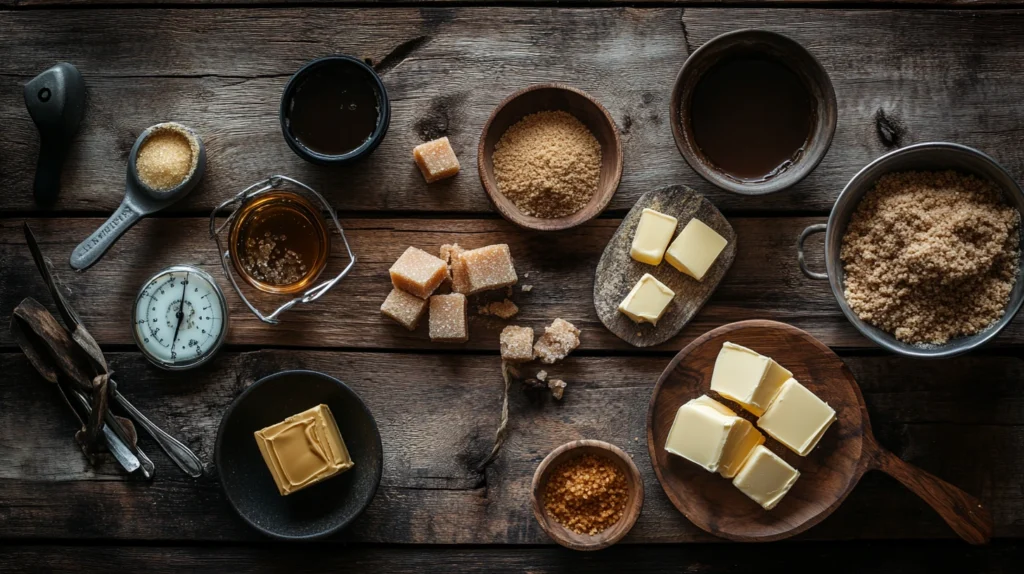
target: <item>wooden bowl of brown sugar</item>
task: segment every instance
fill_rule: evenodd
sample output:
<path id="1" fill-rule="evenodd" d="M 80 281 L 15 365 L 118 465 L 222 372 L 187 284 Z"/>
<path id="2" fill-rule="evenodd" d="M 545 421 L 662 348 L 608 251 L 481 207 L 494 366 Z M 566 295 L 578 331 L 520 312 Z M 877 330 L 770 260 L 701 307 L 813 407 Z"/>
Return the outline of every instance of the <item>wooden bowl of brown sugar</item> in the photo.
<path id="1" fill-rule="evenodd" d="M 623 157 L 618 129 L 607 110 L 592 97 L 581 90 L 561 84 L 537 84 L 512 94 L 496 107 L 483 128 L 478 147 L 478 169 L 481 182 L 491 202 L 504 218 L 523 228 L 544 231 L 555 231 L 575 227 L 592 219 L 602 212 L 616 191 L 622 174 Z"/>
<path id="2" fill-rule="evenodd" d="M 630 456 L 612 444 L 597 440 L 577 440 L 565 444 L 552 451 L 540 464 L 534 474 L 531 491 L 533 512 L 542 529 L 553 539 L 561 545 L 574 550 L 589 551 L 603 549 L 621 540 L 631 529 L 640 515 L 644 497 L 643 483 L 639 471 Z M 581 494 L 584 490 L 588 499 L 583 500 Z"/>

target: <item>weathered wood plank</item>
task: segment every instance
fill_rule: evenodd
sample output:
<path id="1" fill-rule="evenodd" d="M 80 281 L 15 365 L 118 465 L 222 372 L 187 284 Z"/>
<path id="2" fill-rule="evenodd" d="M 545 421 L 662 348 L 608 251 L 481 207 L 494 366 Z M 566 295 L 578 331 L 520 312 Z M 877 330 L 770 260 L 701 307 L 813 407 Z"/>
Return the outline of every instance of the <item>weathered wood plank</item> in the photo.
<path id="1" fill-rule="evenodd" d="M 966 8 L 992 6 L 1008 7 L 1021 4 L 1021 0 L 476 0 L 469 2 L 462 0 L 233 0 L 6 0 L 0 0 L 0 7 L 68 7 L 85 8 L 151 5 L 155 7 L 196 6 L 207 4 L 238 6 L 258 6 L 268 4 L 280 5 L 284 4 L 354 6 L 375 6 L 416 5 L 429 6 L 460 5 L 537 6 L 556 5 L 578 5 L 590 7 L 602 7 L 644 5 L 662 6 L 675 4 L 680 6 L 713 4 L 720 7 L 767 6 L 835 5 L 845 7 L 858 5 L 895 4 L 911 7 L 959 7 Z"/>
<path id="2" fill-rule="evenodd" d="M 811 9 L 654 9 L 446 8 L 346 9 L 321 8 L 277 9 L 0 11 L 0 119 L 6 128 L 0 146 L 0 169 L 10 190 L 0 206 L 5 211 L 36 210 L 29 192 L 38 138 L 22 103 L 21 84 L 56 60 L 70 59 L 85 75 L 91 101 L 80 137 L 64 174 L 65 187 L 57 209 L 95 212 L 112 210 L 121 198 L 127 153 L 138 132 L 154 122 L 172 118 L 196 127 L 209 145 L 209 170 L 203 185 L 173 211 L 201 213 L 270 171 L 295 175 L 325 192 L 343 210 L 485 212 L 491 210 L 474 170 L 476 142 L 489 111 L 507 94 L 530 83 L 559 80 L 589 91 L 609 109 L 622 131 L 626 163 L 621 186 L 610 207 L 621 214 L 643 193 L 674 182 L 693 186 L 726 211 L 827 211 L 847 180 L 862 166 L 893 146 L 928 140 L 951 140 L 981 148 L 1001 160 L 1014 175 L 1024 173 L 1024 152 L 1018 142 L 1024 129 L 1024 74 L 1020 73 L 1024 47 L 1024 11 L 875 11 Z M 830 153 L 810 177 L 790 191 L 757 199 L 720 192 L 700 179 L 677 153 L 667 121 L 671 84 L 689 51 L 721 33 L 744 27 L 776 29 L 802 42 L 819 58 L 834 80 L 839 103 L 839 126 Z M 383 145 L 364 163 L 340 170 L 306 165 L 285 146 L 276 117 L 280 94 L 289 75 L 310 58 L 338 51 L 382 61 L 390 53 L 395 64 L 384 77 L 394 105 L 391 129 Z M 447 134 L 468 169 L 452 181 L 427 187 L 410 159 L 410 149 L 422 140 Z"/>
<path id="3" fill-rule="evenodd" d="M 0 539 L 69 538 L 140 540 L 259 540 L 227 507 L 210 464 L 217 425 L 224 409 L 240 390 L 258 378 L 288 368 L 309 368 L 337 376 L 358 391 L 376 417 L 385 447 L 384 476 L 378 495 L 365 515 L 339 540 L 381 543 L 491 543 L 536 544 L 549 542 L 538 528 L 527 504 L 531 476 L 543 456 L 561 443 L 580 438 L 600 438 L 620 446 L 633 456 L 644 477 L 647 496 L 643 512 L 627 543 L 711 541 L 673 509 L 654 477 L 644 441 L 646 411 L 652 387 L 668 360 L 660 357 L 574 357 L 548 370 L 570 382 L 563 402 L 546 397 L 532 399 L 514 388 L 511 400 L 511 434 L 497 460 L 481 475 L 474 467 L 490 450 L 502 385 L 496 356 L 264 351 L 244 354 L 226 353 L 196 373 L 167 373 L 147 365 L 137 352 L 108 355 L 123 392 L 140 408 L 191 447 L 208 465 L 203 479 L 187 480 L 145 436 L 142 443 L 158 467 L 154 483 L 124 478 L 111 460 L 91 470 L 71 440 L 74 423 L 54 402 L 53 391 L 32 374 L 26 360 L 14 353 L 0 354 L 0 401 L 6 414 L 0 422 L 0 452 Z M 925 363 L 893 357 L 849 357 L 845 359 L 861 383 L 879 440 L 906 459 L 980 497 L 992 511 L 998 537 L 1024 537 L 1024 388 L 1014 382 L 1024 378 L 1024 360 L 1018 356 L 979 356 Z M 803 536 L 807 539 L 950 537 L 951 532 L 925 504 L 885 476 L 870 474 L 835 514 Z M 971 384 L 982 373 L 986 384 Z"/>
<path id="4" fill-rule="evenodd" d="M 74 274 L 66 263 L 73 247 L 101 222 L 97 219 L 30 220 L 45 254 L 54 262 L 73 305 L 100 344 L 133 344 L 130 328 L 131 303 L 144 280 L 166 266 L 179 263 L 197 264 L 218 278 L 228 297 L 231 319 L 230 344 L 405 349 L 477 349 L 497 351 L 499 332 L 509 322 L 531 326 L 539 332 L 559 316 L 582 328 L 582 350 L 635 349 L 606 330 L 597 317 L 592 298 L 594 271 L 599 258 L 620 220 L 600 219 L 578 229 L 557 234 L 527 233 L 501 220 L 351 219 L 343 222 L 358 259 L 355 269 L 336 289 L 312 305 L 295 307 L 275 327 L 258 322 L 224 280 L 213 241 L 209 239 L 207 219 L 146 219 L 128 233 L 96 266 L 81 274 Z M 679 336 L 648 350 L 677 350 L 691 339 L 723 323 L 756 318 L 776 319 L 806 330 L 830 346 L 848 348 L 872 346 L 845 320 L 826 282 L 806 279 L 797 269 L 794 244 L 801 229 L 821 218 L 731 218 L 739 239 L 736 261 L 711 299 Z M 387 269 L 410 244 L 434 252 L 441 244 L 455 241 L 468 248 L 502 242 L 509 243 L 521 279 L 512 296 L 520 305 L 521 313 L 510 321 L 470 314 L 470 341 L 464 345 L 430 344 L 425 323 L 412 333 L 380 316 L 379 307 L 391 288 Z M 24 240 L 21 220 L 0 219 L 0 317 L 8 317 L 16 304 L 28 295 L 47 305 L 51 304 Z M 993 345 L 1003 347 L 1024 342 L 1024 317 L 1015 318 Z M 809 246 L 812 266 L 823 269 L 822 248 Z M 332 256 L 327 273 L 345 263 L 343 255 Z M 0 347 L 12 347 L 10 334 L 0 329 Z M 265 309 L 282 300 L 263 298 Z M 529 293 L 520 292 L 525 283 L 534 286 Z"/>
<path id="5" fill-rule="evenodd" d="M 6 545 L 0 548 L 0 557 L 7 572 L 71 571 L 81 573 L 107 573 L 113 565 L 122 571 L 146 572 L 150 574 L 177 574 L 181 572 L 378 572 L 418 574 L 429 571 L 456 571 L 464 573 L 527 572 L 541 573 L 575 571 L 619 573 L 626 572 L 713 572 L 721 574 L 747 573 L 764 568 L 765 564 L 793 563 L 828 564 L 831 571 L 853 574 L 876 574 L 882 566 L 887 574 L 930 574 L 941 571 L 992 574 L 1015 572 L 1024 558 L 1024 545 L 1016 541 L 998 541 L 987 547 L 976 547 L 939 541 L 914 542 L 860 544 L 848 542 L 805 542 L 760 546 L 745 552 L 727 552 L 720 544 L 692 544 L 684 546 L 617 546 L 599 553 L 571 553 L 559 548 L 480 548 L 340 547 L 331 543 L 292 545 L 271 543 L 225 547 L 195 546 L 115 546 L 89 547 L 48 544 L 27 546 Z"/>

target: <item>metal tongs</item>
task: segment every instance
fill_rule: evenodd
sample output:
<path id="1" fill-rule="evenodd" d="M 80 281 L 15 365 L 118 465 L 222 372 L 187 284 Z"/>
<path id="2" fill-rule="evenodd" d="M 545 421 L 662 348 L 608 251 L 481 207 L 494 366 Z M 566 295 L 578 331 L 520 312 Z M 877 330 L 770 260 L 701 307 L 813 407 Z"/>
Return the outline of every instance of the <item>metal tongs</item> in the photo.
<path id="1" fill-rule="evenodd" d="M 64 325 L 60 324 L 41 304 L 31 298 L 24 299 L 15 310 L 11 322 L 12 335 L 36 370 L 49 382 L 55 383 L 65 401 L 83 425 L 75 437 L 90 461 L 94 461 L 101 437 L 117 461 L 129 472 L 140 470 L 145 478 L 152 479 L 154 472 L 153 462 L 137 447 L 135 430 L 131 421 L 114 415 L 108 409 L 108 397 L 113 397 L 156 441 L 182 470 L 194 478 L 202 475 L 202 463 L 192 451 L 151 422 L 119 393 L 100 348 L 58 289 L 47 260 L 42 256 L 31 229 L 25 223 L 24 232 L 35 262 L 53 298 Z M 82 420 L 69 398 L 69 392 L 86 413 L 88 420 Z"/>

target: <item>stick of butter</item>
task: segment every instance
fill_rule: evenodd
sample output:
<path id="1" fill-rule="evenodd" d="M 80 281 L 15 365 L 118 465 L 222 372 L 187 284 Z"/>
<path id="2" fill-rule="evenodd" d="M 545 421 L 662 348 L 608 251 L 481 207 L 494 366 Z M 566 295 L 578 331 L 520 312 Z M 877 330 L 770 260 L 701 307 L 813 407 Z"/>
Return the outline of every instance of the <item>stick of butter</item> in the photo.
<path id="1" fill-rule="evenodd" d="M 653 265 L 657 265 L 661 263 L 666 249 L 676 230 L 677 222 L 676 218 L 646 207 L 642 212 L 632 243 L 630 251 L 630 256 L 637 261 Z"/>
<path id="2" fill-rule="evenodd" d="M 785 382 L 775 398 L 758 421 L 758 425 L 768 434 L 801 456 L 806 456 L 818 443 L 831 424 L 836 420 L 835 411 L 813 393 L 794 379 L 790 378 Z"/>
<path id="3" fill-rule="evenodd" d="M 665 254 L 665 258 L 667 262 L 681 272 L 701 281 L 708 270 L 729 242 L 711 228 L 698 219 L 691 219 L 672 243 Z"/>
<path id="4" fill-rule="evenodd" d="M 765 437 L 747 420 L 737 416 L 733 410 L 705 395 L 687 402 L 679 408 L 665 444 L 666 451 L 691 461 L 711 472 L 718 472 L 727 479 L 735 476 L 755 446 L 765 443 Z"/>
<path id="5" fill-rule="evenodd" d="M 773 360 L 747 348 L 730 342 L 725 342 L 716 360 L 711 383 L 712 390 L 738 403 L 746 410 L 758 416 L 762 415 L 777 394 L 783 383 L 792 377 L 792 373 L 778 364 Z"/>
<path id="6" fill-rule="evenodd" d="M 650 274 L 644 274 L 620 304 L 618 310 L 626 315 L 636 322 L 647 322 L 655 325 L 662 316 L 675 295 L 673 291 Z"/>
<path id="7" fill-rule="evenodd" d="M 801 475 L 798 471 L 781 458 L 762 445 L 758 445 L 753 450 L 749 457 L 733 481 L 734 486 L 765 509 L 770 510 L 775 507 L 789 491 Z"/>

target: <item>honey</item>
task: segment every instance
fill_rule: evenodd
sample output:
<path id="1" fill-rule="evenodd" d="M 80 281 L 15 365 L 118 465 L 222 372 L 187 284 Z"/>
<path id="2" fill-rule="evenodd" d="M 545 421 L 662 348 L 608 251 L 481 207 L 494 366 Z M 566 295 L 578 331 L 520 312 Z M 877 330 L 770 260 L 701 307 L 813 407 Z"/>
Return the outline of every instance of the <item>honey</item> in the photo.
<path id="1" fill-rule="evenodd" d="M 247 282 L 263 292 L 285 294 L 296 293 L 309 287 L 325 268 L 330 249 L 330 240 L 324 219 L 319 210 L 300 194 L 279 190 L 272 190 L 251 200 L 240 208 L 230 231 L 230 250 L 235 269 Z"/>

